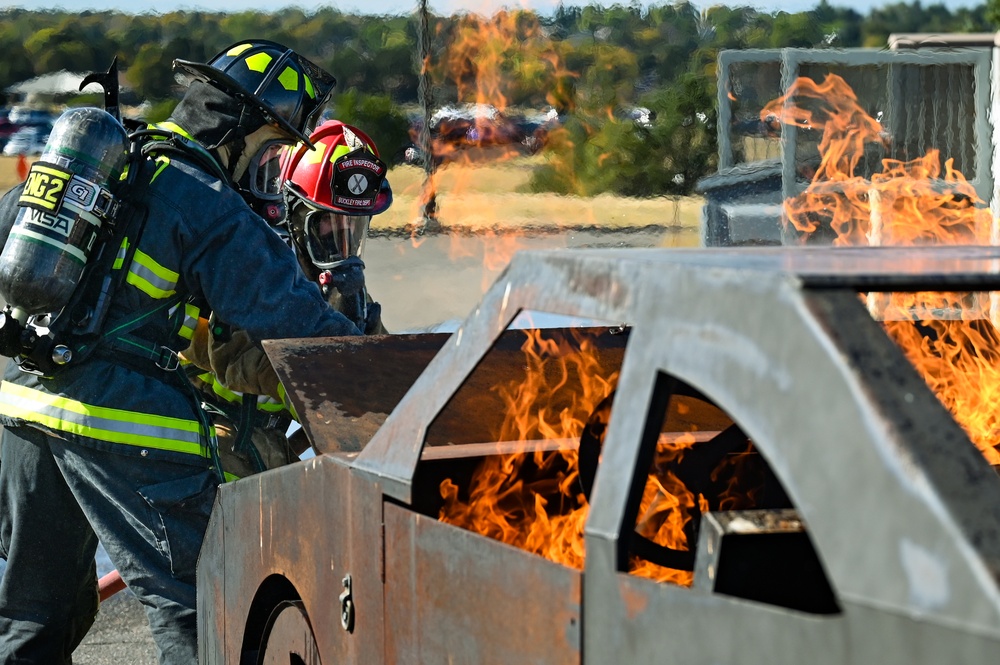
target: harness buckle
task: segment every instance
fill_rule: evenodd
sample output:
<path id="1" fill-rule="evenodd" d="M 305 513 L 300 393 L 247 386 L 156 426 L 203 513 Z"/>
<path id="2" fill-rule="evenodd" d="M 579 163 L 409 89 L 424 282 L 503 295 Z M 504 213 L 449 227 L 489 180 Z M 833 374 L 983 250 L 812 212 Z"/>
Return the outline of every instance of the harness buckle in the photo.
<path id="1" fill-rule="evenodd" d="M 271 413 L 259 412 L 255 422 L 255 426 L 265 429 L 272 430 L 278 430 L 282 431 L 287 430 L 291 420 L 285 415 L 278 413 Z"/>
<path id="2" fill-rule="evenodd" d="M 175 371 L 180 367 L 180 360 L 177 352 L 165 346 L 161 346 L 159 356 L 154 362 L 157 368 L 170 372 Z"/>

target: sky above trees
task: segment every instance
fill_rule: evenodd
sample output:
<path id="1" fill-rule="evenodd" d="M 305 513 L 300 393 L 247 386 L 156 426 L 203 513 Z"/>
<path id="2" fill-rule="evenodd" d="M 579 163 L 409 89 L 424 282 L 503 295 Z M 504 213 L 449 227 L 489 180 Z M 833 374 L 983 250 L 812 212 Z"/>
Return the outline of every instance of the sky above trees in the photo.
<path id="1" fill-rule="evenodd" d="M 271 0 L 245 0 L 235 3 L 230 0 L 100 0 L 14 0 L 10 5 L 35 10 L 50 8 L 80 11 L 87 9 L 112 10 L 134 13 L 156 12 L 160 13 L 183 9 L 210 11 L 252 10 L 275 11 L 282 6 L 296 4 L 314 10 L 320 3 L 306 2 L 300 3 Z M 463 11 L 491 13 L 502 6 L 531 8 L 544 14 L 558 6 L 558 0 L 430 0 L 429 4 L 436 12 L 448 14 Z M 417 0 L 341 0 L 329 4 L 347 13 L 380 14 L 409 13 L 417 7 Z M 767 12 L 779 11 L 796 12 L 806 11 L 816 6 L 819 0 L 737 0 L 729 3 L 716 0 L 691 0 L 695 6 L 706 7 L 718 4 L 752 6 Z M 830 0 L 830 5 L 853 9 L 864 16 L 872 9 L 898 3 L 898 0 Z M 985 0 L 949 0 L 945 3 L 951 10 L 975 7 L 985 4 Z M 583 0 L 562 0 L 567 5 L 601 4 L 607 7 L 617 3 L 613 0 L 595 3 Z M 940 3 L 932 0 L 922 3 L 926 6 Z M 619 4 L 630 4 L 629 0 L 622 0 Z"/>

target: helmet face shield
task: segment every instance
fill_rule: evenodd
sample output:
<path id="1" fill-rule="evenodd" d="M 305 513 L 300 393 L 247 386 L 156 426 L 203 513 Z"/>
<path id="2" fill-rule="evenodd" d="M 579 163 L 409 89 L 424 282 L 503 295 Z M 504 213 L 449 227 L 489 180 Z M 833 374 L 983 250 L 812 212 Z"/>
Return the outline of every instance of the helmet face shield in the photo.
<path id="1" fill-rule="evenodd" d="M 305 216 L 304 229 L 304 236 L 307 252 L 312 263 L 320 269 L 331 269 L 350 256 L 361 256 L 371 217 L 367 215 L 349 215 L 323 210 L 309 209 Z"/>

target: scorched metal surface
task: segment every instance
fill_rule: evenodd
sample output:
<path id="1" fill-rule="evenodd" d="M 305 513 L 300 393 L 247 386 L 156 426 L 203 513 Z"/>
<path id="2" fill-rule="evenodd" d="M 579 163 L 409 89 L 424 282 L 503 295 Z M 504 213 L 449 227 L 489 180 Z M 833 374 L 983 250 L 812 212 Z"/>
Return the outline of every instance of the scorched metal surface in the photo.
<path id="1" fill-rule="evenodd" d="M 1000 248 L 924 248 L 569 251 L 519 254 L 455 334 L 450 336 L 360 452 L 334 452 L 221 487 L 198 569 L 201 662 L 412 663 L 828 663 L 990 663 L 1000 651 L 1000 478 L 864 306 L 861 291 L 1000 290 Z M 441 458 L 425 448 L 428 430 L 524 309 L 629 325 L 615 396 L 584 530 L 586 557 L 582 572 L 439 521 L 424 507 L 434 487 L 420 481 Z M 769 465 L 793 509 L 705 513 L 695 553 L 694 582 L 688 588 L 627 573 L 636 507 L 671 386 L 680 382 L 705 395 L 732 417 Z M 347 403 L 351 383 L 331 376 L 322 408 Z M 269 341 L 265 346 L 279 366 L 295 344 Z M 323 427 L 310 428 L 318 450 L 336 450 Z M 781 595 L 804 580 L 815 593 Z M 378 343 L 363 344 L 373 365 L 379 363 Z M 449 449 L 453 463 L 472 447 Z M 284 365 L 286 383 L 298 380 Z M 300 403 L 310 419 L 308 394 Z"/>

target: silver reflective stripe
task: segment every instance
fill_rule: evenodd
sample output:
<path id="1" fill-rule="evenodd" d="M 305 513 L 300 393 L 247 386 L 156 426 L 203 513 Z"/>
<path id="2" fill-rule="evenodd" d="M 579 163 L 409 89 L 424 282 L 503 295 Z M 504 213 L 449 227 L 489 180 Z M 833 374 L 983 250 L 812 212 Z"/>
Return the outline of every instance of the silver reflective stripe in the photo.
<path id="1" fill-rule="evenodd" d="M 190 303 L 184 303 L 184 308 L 183 317 L 178 329 L 177 335 L 186 340 L 191 340 L 196 329 L 200 314 L 200 310 L 197 306 Z M 168 310 L 168 318 L 172 320 L 181 306 L 179 302 Z"/>
<path id="2" fill-rule="evenodd" d="M 12 417 L 38 423 L 52 429 L 104 441 L 204 456 L 206 452 L 200 424 L 196 421 L 93 406 L 4 381 L 0 389 L 0 413 Z"/>
<path id="3" fill-rule="evenodd" d="M 154 298 L 166 298 L 174 295 L 179 274 L 162 266 L 142 251 L 136 249 L 126 281 Z"/>

